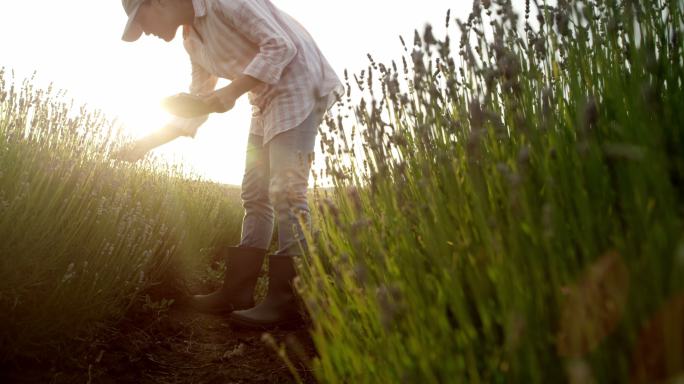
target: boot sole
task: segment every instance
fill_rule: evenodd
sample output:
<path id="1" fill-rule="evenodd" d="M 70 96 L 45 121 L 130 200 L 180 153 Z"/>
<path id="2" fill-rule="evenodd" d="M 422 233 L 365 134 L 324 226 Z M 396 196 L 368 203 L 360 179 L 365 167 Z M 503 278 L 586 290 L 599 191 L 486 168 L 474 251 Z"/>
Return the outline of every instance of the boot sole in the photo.
<path id="1" fill-rule="evenodd" d="M 251 307 L 240 308 L 236 308 L 220 310 L 205 310 L 194 307 L 188 307 L 195 312 L 209 315 L 222 316 L 228 316 L 234 312 L 234 311 L 245 310 L 250 308 Z"/>
<path id="2" fill-rule="evenodd" d="M 306 324 L 303 320 L 299 319 L 286 320 L 272 323 L 256 323 L 237 317 L 230 316 L 229 319 L 230 324 L 237 328 L 246 329 L 259 330 L 263 331 L 277 329 L 286 329 L 291 330 L 304 328 Z"/>
<path id="3" fill-rule="evenodd" d="M 179 302 L 179 307 L 187 310 L 191 310 L 195 312 L 212 315 L 222 316 L 229 315 L 234 311 L 243 310 L 251 308 L 253 304 L 248 305 L 243 307 L 243 306 L 238 307 L 234 306 L 214 310 L 200 307 L 196 306 L 192 300 L 193 299 L 187 299 L 183 302 Z"/>

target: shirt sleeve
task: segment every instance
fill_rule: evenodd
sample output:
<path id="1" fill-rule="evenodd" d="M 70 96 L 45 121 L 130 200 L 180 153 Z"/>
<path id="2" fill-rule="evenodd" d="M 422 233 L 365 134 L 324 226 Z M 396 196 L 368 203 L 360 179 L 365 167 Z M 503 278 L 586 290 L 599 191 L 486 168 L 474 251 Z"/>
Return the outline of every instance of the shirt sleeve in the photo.
<path id="1" fill-rule="evenodd" d="M 192 80 L 189 88 L 189 92 L 194 95 L 201 95 L 210 93 L 214 90 L 218 80 L 218 78 L 209 73 L 202 67 L 191 60 L 192 72 Z M 192 118 L 174 117 L 169 123 L 170 126 L 179 131 L 182 135 L 194 138 L 199 127 L 208 119 L 208 115 Z"/>
<path id="2" fill-rule="evenodd" d="M 250 41 L 259 46 L 259 52 L 242 72 L 268 84 L 276 84 L 280 80 L 283 70 L 293 60 L 297 53 L 296 46 L 274 17 L 272 11 L 267 8 L 264 1 L 254 0 L 219 0 L 218 4 L 222 12 L 231 23 L 233 27 Z"/>

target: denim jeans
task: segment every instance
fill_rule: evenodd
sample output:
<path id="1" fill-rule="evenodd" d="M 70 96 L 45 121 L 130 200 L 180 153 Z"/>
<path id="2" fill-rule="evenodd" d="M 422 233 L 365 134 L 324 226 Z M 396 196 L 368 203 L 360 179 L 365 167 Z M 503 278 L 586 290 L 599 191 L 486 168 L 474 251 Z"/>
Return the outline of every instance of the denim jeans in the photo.
<path id="1" fill-rule="evenodd" d="M 308 180 L 314 153 L 315 140 L 325 112 L 326 97 L 316 101 L 313 111 L 299 126 L 276 135 L 264 146 L 262 136 L 250 134 L 247 145 L 245 169 L 242 184 L 241 198 L 245 212 L 243 220 L 240 247 L 251 247 L 268 249 L 272 239 L 275 217 L 278 227 L 278 249 L 274 255 L 300 255 L 308 249 L 298 218 L 300 216 L 310 232 L 311 228 L 310 210 L 307 199 Z"/>

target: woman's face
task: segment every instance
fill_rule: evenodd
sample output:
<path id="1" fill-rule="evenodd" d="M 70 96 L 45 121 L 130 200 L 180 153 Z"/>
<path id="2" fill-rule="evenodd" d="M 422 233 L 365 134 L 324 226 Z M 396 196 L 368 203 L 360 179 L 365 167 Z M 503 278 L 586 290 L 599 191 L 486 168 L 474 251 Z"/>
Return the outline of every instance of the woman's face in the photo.
<path id="1" fill-rule="evenodd" d="M 182 24 L 178 9 L 174 2 L 168 1 L 153 0 L 143 3 L 138 11 L 135 20 L 142 28 L 144 33 L 148 35 L 152 34 L 168 42 L 172 41 L 178 29 Z"/>

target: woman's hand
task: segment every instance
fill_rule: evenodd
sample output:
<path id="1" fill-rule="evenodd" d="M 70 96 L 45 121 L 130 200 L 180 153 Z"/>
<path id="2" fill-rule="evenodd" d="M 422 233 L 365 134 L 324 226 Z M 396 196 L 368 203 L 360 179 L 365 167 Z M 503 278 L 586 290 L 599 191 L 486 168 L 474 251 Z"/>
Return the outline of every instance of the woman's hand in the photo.
<path id="1" fill-rule="evenodd" d="M 202 96 L 203 102 L 209 106 L 213 113 L 224 113 L 232 109 L 235 105 L 236 99 L 231 93 L 226 91 L 226 89 L 220 89 L 205 96 Z"/>

